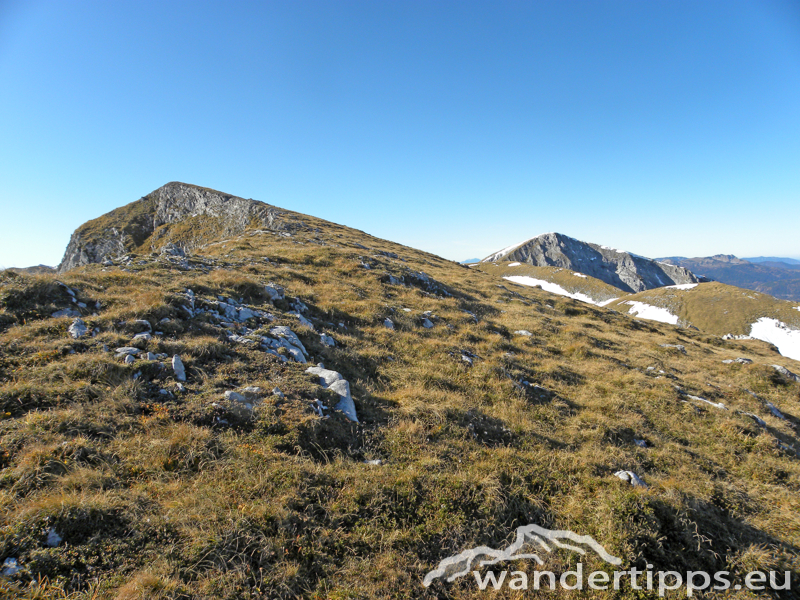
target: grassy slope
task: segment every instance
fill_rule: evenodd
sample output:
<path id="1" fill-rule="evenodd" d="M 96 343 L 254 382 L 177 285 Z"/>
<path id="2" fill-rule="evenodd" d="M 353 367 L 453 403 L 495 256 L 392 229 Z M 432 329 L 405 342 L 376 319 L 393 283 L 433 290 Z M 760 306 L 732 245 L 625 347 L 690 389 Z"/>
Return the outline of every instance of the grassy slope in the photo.
<path id="1" fill-rule="evenodd" d="M 795 328 L 800 328 L 800 311 L 793 309 L 799 303 L 777 299 L 765 294 L 715 282 L 699 284 L 697 287 L 687 290 L 660 288 L 631 295 L 616 302 L 611 302 L 608 306 L 628 313 L 627 301 L 637 301 L 669 309 L 671 313 L 679 316 L 680 322 L 686 325 L 691 324 L 707 332 L 722 335 L 729 333 L 736 335 L 750 334 L 750 325 L 762 317 L 767 317 L 777 319 Z"/>
<path id="2" fill-rule="evenodd" d="M 98 316 L 84 319 L 102 332 L 95 338 L 73 340 L 65 333 L 70 320 L 46 317 L 69 301 L 52 276 L 3 276 L 0 294 L 0 397 L 0 558 L 18 556 L 25 569 L 15 581 L 0 581 L 0 595 L 45 598 L 467 598 L 479 596 L 472 578 L 422 588 L 422 576 L 447 556 L 476 545 L 505 546 L 518 526 L 533 523 L 591 535 L 626 564 L 676 570 L 777 568 L 800 571 L 800 465 L 797 454 L 778 445 L 800 447 L 800 385 L 783 380 L 765 364 L 780 363 L 797 372 L 800 366 L 758 342 L 723 342 L 716 336 L 639 320 L 529 288 L 498 285 L 497 277 L 316 219 L 302 217 L 312 229 L 288 238 L 270 234 L 245 235 L 200 249 L 191 262 L 210 271 L 183 271 L 157 257 L 139 257 L 130 272 L 91 264 L 61 277 L 86 303 L 102 302 Z M 188 286 L 201 298 L 228 295 L 269 310 L 299 333 L 312 355 L 349 379 L 362 425 L 354 427 L 338 416 L 318 420 L 308 403 L 323 393 L 303 367 L 229 341 L 206 319 L 183 320 L 181 292 Z M 189 394 L 163 397 L 158 389 L 175 390 L 171 372 L 145 360 L 128 367 L 101 349 L 129 344 L 135 319 L 166 319 L 164 334 L 142 346 L 154 352 L 181 353 L 187 366 Z M 318 335 L 298 325 L 285 302 L 270 307 L 262 285 L 273 280 L 304 300 L 321 328 L 336 337 L 337 348 L 321 346 Z M 237 416 L 222 399 L 223 391 L 247 385 L 280 386 L 287 398 L 267 397 L 252 419 Z M 423 270 L 448 288 L 451 298 L 382 282 L 385 271 L 400 276 L 408 269 Z M 616 469 L 632 469 L 651 486 L 638 490 L 612 476 Z M 674 386 L 729 406 L 728 411 L 682 400 Z M 560 571 L 575 563 L 575 554 L 550 554 L 545 567 Z M 525 380 L 547 387 L 553 395 L 531 394 L 516 383 Z M 431 309 L 438 317 L 433 330 L 420 328 L 420 313 Z M 43 545 L 50 526 L 65 538 L 56 549 Z M 752 357 L 754 365 L 722 365 L 722 358 Z M 779 421 L 764 406 L 769 399 L 790 418 Z M 736 410 L 757 413 L 768 425 L 763 429 Z M 586 569 L 605 568 L 596 556 L 585 556 Z M 461 358 L 462 349 L 477 355 L 471 368 Z M 354 246 L 399 253 L 397 260 Z M 387 316 L 397 323 L 394 333 L 381 325 Z M 493 597 L 518 599 L 522 593 L 505 591 Z M 686 355 L 660 344 L 684 344 Z M 518 328 L 535 333 L 530 338 L 510 334 Z M 364 464 L 364 459 L 383 459 L 381 467 Z M 649 448 L 636 447 L 634 437 L 647 440 Z M 640 597 L 626 589 L 619 597 Z"/>
<path id="3" fill-rule="evenodd" d="M 524 264 L 512 267 L 507 265 L 514 263 L 501 262 L 499 263 L 481 263 L 471 268 L 480 270 L 490 275 L 499 277 L 516 276 L 526 276 L 552 282 L 560 286 L 568 292 L 584 294 L 597 301 L 604 301 L 628 295 L 627 293 L 598 279 L 589 276 L 581 277 L 575 275 L 573 270 L 554 267 L 541 267 Z"/>

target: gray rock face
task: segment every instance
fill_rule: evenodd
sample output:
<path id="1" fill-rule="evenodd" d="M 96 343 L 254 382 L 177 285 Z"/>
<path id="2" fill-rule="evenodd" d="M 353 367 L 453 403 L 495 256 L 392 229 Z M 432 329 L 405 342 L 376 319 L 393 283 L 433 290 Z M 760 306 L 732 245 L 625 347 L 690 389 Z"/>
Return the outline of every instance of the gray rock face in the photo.
<path id="1" fill-rule="evenodd" d="M 686 268 L 659 262 L 630 253 L 591 243 L 586 243 L 558 233 L 548 233 L 536 237 L 519 245 L 504 249 L 485 258 L 480 262 L 511 261 L 525 263 L 535 266 L 552 266 L 565 268 L 594 277 L 622 290 L 633 293 L 664 286 L 699 282 L 697 277 Z"/>
<path id="2" fill-rule="evenodd" d="M 285 218 L 283 213 L 274 207 L 258 201 L 241 198 L 206 188 L 178 182 L 171 182 L 134 203 L 117 209 L 78 228 L 73 234 L 58 269 L 62 273 L 79 266 L 91 263 L 101 263 L 135 249 L 141 245 L 149 245 L 146 251 L 158 251 L 165 249 L 165 254 L 178 255 L 192 249 L 191 245 L 184 242 L 178 246 L 169 239 L 169 228 L 161 229 L 154 235 L 159 227 L 199 216 L 219 218 L 222 228 L 221 235 L 234 235 L 241 232 L 254 223 L 261 227 L 276 231 L 294 231 L 303 225 L 294 219 Z"/>

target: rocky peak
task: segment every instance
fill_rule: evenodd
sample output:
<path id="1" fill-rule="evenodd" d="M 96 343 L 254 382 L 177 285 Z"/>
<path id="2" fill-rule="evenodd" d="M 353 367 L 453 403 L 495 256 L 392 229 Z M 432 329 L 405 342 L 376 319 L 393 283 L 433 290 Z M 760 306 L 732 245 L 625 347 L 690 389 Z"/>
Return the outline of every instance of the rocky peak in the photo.
<path id="1" fill-rule="evenodd" d="M 698 282 L 697 278 L 686 268 L 655 261 L 651 259 L 597 244 L 584 242 L 559 233 L 547 233 L 495 253 L 486 258 L 481 262 L 512 261 L 526 263 L 535 266 L 552 266 L 570 269 L 599 279 L 626 292 L 636 292 L 664 286 Z"/>
<path id="2" fill-rule="evenodd" d="M 235 235 L 250 227 L 292 231 L 304 226 L 297 218 L 263 202 L 242 198 L 207 188 L 179 182 L 170 182 L 142 198 L 82 225 L 73 234 L 57 271 L 63 272 L 85 264 L 101 262 L 106 259 L 137 250 L 149 252 L 158 251 L 168 244 L 183 251 L 192 249 L 222 236 Z"/>

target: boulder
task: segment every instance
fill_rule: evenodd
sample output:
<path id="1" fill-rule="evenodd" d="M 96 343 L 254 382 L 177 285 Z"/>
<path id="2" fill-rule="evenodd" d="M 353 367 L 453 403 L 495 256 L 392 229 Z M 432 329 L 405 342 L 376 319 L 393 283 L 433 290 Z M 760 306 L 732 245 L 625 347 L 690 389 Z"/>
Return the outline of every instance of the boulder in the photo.
<path id="1" fill-rule="evenodd" d="M 631 471 L 621 470 L 614 473 L 615 476 L 629 483 L 635 487 L 641 487 L 646 488 L 648 487 L 643 480 Z"/>
<path id="2" fill-rule="evenodd" d="M 69 334 L 75 339 L 78 339 L 82 337 L 87 333 L 88 329 L 86 325 L 82 319 L 78 317 L 73 322 L 68 329 Z"/>
<path id="3" fill-rule="evenodd" d="M 341 397 L 335 408 L 339 410 L 350 420 L 358 423 L 356 411 L 349 384 L 340 373 L 317 366 L 306 369 L 306 373 L 310 373 L 316 375 L 320 378 L 320 384 L 325 388 L 332 390 Z"/>
<path id="4" fill-rule="evenodd" d="M 172 359 L 172 366 L 175 376 L 176 380 L 180 382 L 185 382 L 186 380 L 185 368 L 179 355 L 174 355 Z"/>
<path id="5" fill-rule="evenodd" d="M 800 382 L 800 376 L 793 373 L 786 368 L 782 366 L 778 365 L 772 365 L 773 368 L 779 373 L 785 377 L 796 382 Z"/>

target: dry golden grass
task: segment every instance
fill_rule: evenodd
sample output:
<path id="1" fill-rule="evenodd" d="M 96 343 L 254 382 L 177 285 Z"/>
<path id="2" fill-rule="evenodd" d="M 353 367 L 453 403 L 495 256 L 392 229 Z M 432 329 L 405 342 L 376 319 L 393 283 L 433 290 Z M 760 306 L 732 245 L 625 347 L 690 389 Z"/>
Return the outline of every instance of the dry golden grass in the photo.
<path id="1" fill-rule="evenodd" d="M 52 276 L 5 276 L 0 287 L 0 410 L 0 558 L 17 556 L 25 569 L 16 579 L 0 582 L 0 594 L 29 598 L 469 598 L 478 596 L 472 578 L 423 588 L 421 578 L 447 556 L 476 545 L 504 546 L 518 526 L 530 523 L 591 535 L 627 564 L 673 570 L 730 569 L 740 576 L 752 568 L 800 571 L 800 462 L 800 385 L 781 379 L 768 364 L 783 364 L 797 373 L 799 364 L 774 354 L 766 345 L 723 341 L 706 333 L 652 323 L 503 282 L 496 276 L 302 215 L 306 228 L 289 237 L 250 231 L 195 251 L 188 271 L 155 257 L 123 271 L 91 264 L 62 277 L 88 305 L 83 319 L 101 333 L 75 341 L 66 335 L 69 319 L 51 319 L 48 311 L 67 306 Z M 268 311 L 299 334 L 315 362 L 341 372 L 350 383 L 361 422 L 357 428 L 338 416 L 322 421 L 309 408 L 313 398 L 330 399 L 300 364 L 285 364 L 255 348 L 231 342 L 203 316 L 187 321 L 179 306 L 186 287 L 208 301 L 221 294 Z M 189 375 L 184 395 L 177 393 L 171 371 L 150 360 L 126 366 L 102 349 L 130 343 L 133 319 L 147 319 L 164 331 L 141 348 L 182 356 Z M 287 397 L 267 396 L 251 417 L 236 413 L 222 400 L 224 391 L 251 385 L 281 389 Z M 318 328 L 337 339 L 331 349 L 287 312 L 295 296 L 307 304 Z M 648 490 L 634 489 L 612 475 L 617 469 L 631 469 L 647 481 Z M 286 287 L 287 301 L 270 304 L 262 286 L 270 281 Z M 51 526 L 67 543 L 48 549 L 43 543 Z M 411 275 L 422 270 L 438 284 L 430 290 Z M 727 411 L 690 399 L 687 393 L 725 404 Z M 558 571 L 575 564 L 561 554 L 550 563 Z M 420 327 L 424 310 L 436 314 L 432 330 Z M 723 365 L 722 359 L 750 357 L 754 365 Z M 413 281 L 413 285 L 389 285 L 387 273 Z M 788 420 L 773 417 L 765 402 L 778 406 Z M 685 345 L 687 354 L 660 347 L 664 343 Z M 617 597 L 640 598 L 634 590 L 625 589 Z M 549 597 L 579 598 L 563 589 Z M 758 414 L 765 428 L 739 412 Z M 587 557 L 585 567 L 601 567 L 597 558 Z M 505 589 L 492 597 L 521 598 Z M 396 324 L 393 332 L 382 326 L 387 317 Z"/>

